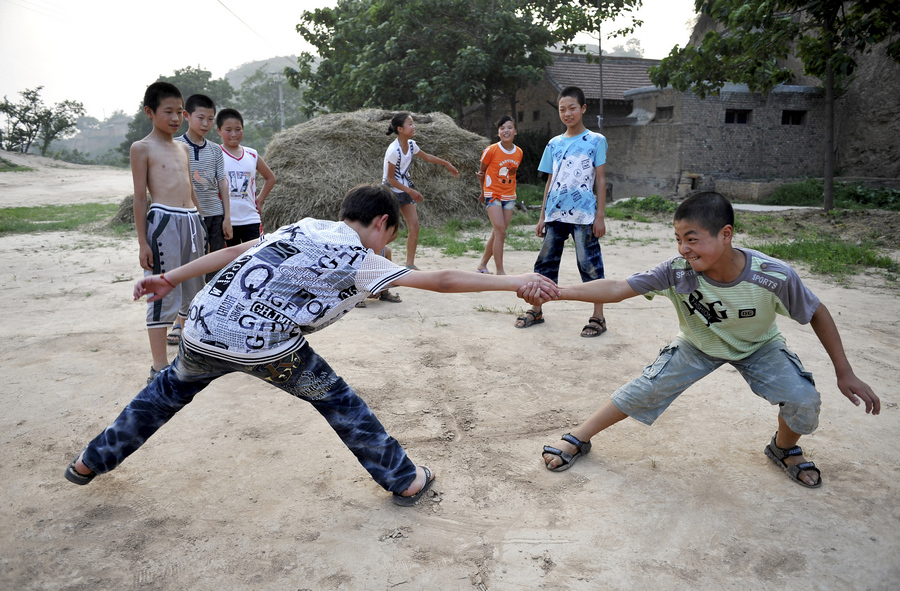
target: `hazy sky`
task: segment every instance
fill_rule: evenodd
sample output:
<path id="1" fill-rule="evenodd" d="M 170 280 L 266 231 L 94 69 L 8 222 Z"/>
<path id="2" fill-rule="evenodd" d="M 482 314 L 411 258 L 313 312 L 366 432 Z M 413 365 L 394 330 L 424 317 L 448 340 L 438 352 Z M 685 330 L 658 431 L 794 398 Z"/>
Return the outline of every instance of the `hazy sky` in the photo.
<path id="1" fill-rule="evenodd" d="M 132 114 L 139 105 L 145 88 L 159 76 L 187 66 L 199 66 L 212 72 L 213 78 L 221 78 L 228 71 L 244 63 L 280 55 L 298 54 L 308 48 L 294 28 L 303 11 L 336 4 L 333 0 L 143 0 L 0 0 L 0 95 L 17 101 L 21 90 L 43 85 L 42 97 L 47 104 L 67 99 L 82 101 L 89 115 L 102 119 L 118 108 Z M 663 58 L 675 44 L 685 45 L 690 33 L 686 23 L 692 19 L 694 0 L 645 0 L 639 15 L 645 23 L 636 33 L 647 58 Z M 623 43 L 624 39 L 604 40 L 604 49 Z"/>

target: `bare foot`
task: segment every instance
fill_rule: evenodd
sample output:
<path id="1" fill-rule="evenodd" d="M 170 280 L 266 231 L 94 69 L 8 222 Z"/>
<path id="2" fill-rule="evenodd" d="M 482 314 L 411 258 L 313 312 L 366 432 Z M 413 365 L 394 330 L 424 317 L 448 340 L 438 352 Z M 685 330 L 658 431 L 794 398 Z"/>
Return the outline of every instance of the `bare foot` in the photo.
<path id="1" fill-rule="evenodd" d="M 82 462 L 82 458 L 83 457 L 79 456 L 75 463 L 74 467 L 75 471 L 83 476 L 90 476 L 94 472 Z"/>
<path id="2" fill-rule="evenodd" d="M 814 486 L 819 482 L 820 474 L 813 470 L 802 470 L 797 475 L 797 477 L 809 486 Z M 803 455 L 797 455 L 795 456 L 788 456 L 783 459 L 784 463 L 789 466 L 793 466 L 807 462 L 807 461 Z"/>

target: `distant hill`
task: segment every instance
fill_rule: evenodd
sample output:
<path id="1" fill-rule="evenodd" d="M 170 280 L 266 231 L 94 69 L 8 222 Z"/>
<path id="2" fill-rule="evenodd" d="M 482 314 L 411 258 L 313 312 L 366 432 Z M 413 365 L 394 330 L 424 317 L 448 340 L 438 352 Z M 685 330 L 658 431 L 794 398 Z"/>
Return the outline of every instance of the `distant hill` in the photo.
<path id="1" fill-rule="evenodd" d="M 261 67 L 265 67 L 266 72 L 273 73 L 282 72 L 285 67 L 297 67 L 297 56 L 277 56 L 264 60 L 260 60 L 246 63 L 226 73 L 225 77 L 234 89 L 239 89 L 244 80 L 255 73 Z"/>

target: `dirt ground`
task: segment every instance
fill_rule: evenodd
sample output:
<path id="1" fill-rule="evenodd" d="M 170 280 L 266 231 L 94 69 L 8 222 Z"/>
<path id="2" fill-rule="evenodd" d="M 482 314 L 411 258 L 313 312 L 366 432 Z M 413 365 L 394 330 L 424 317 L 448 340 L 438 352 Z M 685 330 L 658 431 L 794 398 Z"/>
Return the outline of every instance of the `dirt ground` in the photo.
<path id="1" fill-rule="evenodd" d="M 596 340 L 578 337 L 590 306 L 565 302 L 546 305 L 546 324 L 517 331 L 510 311 L 522 308 L 512 293 L 440 295 L 401 288 L 402 304 L 375 302 L 310 338 L 312 346 L 364 397 L 412 458 L 437 472 L 434 494 L 413 508 L 395 507 L 310 406 L 246 376 L 229 376 L 215 382 L 118 469 L 81 488 L 62 479 L 65 464 L 143 387 L 150 363 L 142 303 L 131 302 L 132 283 L 140 276 L 135 239 L 74 232 L 0 237 L 0 291 L 5 311 L 0 334 L 2 481 L 0 508 L 0 588 L 22 590 L 138 589 L 193 590 L 355 590 L 836 589 L 884 590 L 900 588 L 900 445 L 896 384 L 900 382 L 900 308 L 897 289 L 885 287 L 878 276 L 859 275 L 849 288 L 801 272 L 835 317 L 854 368 L 882 397 L 882 415 L 870 417 L 839 394 L 830 362 L 811 329 L 784 319 L 779 325 L 816 379 L 823 398 L 819 430 L 802 444 L 823 471 L 824 486 L 813 491 L 795 485 L 762 454 L 776 427 L 776 410 L 755 397 L 734 370 L 723 368 L 688 390 L 652 428 L 627 420 L 594 439 L 594 450 L 567 473 L 546 472 L 538 454 L 645 366 L 676 332 L 675 315 L 668 301 L 637 298 L 605 307 L 610 331 Z M 131 189 L 128 172 L 91 167 L 39 168 L 35 173 L 0 173 L 0 206 L 118 200 Z M 612 222 L 603 248 L 609 277 L 622 277 L 655 264 L 675 252 L 667 225 Z M 417 262 L 424 269 L 475 269 L 475 257 L 448 258 L 426 249 Z M 535 252 L 508 252 L 507 269 L 530 271 Z M 566 251 L 560 282 L 578 282 L 573 252 Z"/>

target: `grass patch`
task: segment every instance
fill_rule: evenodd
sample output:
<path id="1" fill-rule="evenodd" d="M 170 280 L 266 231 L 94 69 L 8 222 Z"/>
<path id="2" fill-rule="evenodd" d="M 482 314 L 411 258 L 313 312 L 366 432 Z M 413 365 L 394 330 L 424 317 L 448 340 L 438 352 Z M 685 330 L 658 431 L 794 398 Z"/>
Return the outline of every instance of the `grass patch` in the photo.
<path id="1" fill-rule="evenodd" d="M 652 195 L 645 198 L 634 198 L 617 202 L 606 208 L 606 217 L 610 219 L 622 220 L 631 220 L 646 223 L 657 221 L 663 216 L 668 216 L 667 220 L 671 221 L 671 215 L 678 206 L 675 202 L 657 195 Z"/>
<path id="2" fill-rule="evenodd" d="M 833 275 L 838 279 L 842 279 L 860 267 L 874 267 L 894 274 L 900 270 L 900 265 L 891 258 L 880 254 L 871 243 L 853 244 L 838 240 L 815 236 L 817 237 L 801 237 L 789 242 L 772 242 L 760 244 L 756 248 L 766 254 L 780 259 L 798 261 L 808 264 L 812 272 Z"/>
<path id="3" fill-rule="evenodd" d="M 517 183 L 516 192 L 517 201 L 526 205 L 534 205 L 539 206 L 543 204 L 544 186 Z"/>
<path id="4" fill-rule="evenodd" d="M 62 206 L 56 205 L 29 207 L 0 208 L 0 236 L 10 234 L 71 230 L 76 230 L 86 225 L 94 223 L 113 216 L 118 210 L 118 204 L 79 204 Z"/>
<path id="5" fill-rule="evenodd" d="M 32 171 L 33 169 L 29 167 L 17 165 L 5 159 L 0 158 L 0 172 L 23 172 Z"/>
<path id="6" fill-rule="evenodd" d="M 887 188 L 871 188 L 858 184 L 834 182 L 834 204 L 835 208 L 854 209 L 882 209 L 894 211 L 900 211 L 900 190 Z M 822 207 L 824 199 L 824 186 L 822 180 L 808 179 L 796 183 L 792 183 L 781 186 L 762 201 L 765 205 L 788 205 Z"/>

